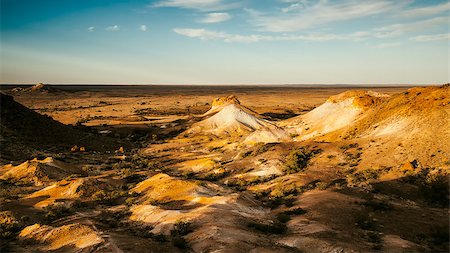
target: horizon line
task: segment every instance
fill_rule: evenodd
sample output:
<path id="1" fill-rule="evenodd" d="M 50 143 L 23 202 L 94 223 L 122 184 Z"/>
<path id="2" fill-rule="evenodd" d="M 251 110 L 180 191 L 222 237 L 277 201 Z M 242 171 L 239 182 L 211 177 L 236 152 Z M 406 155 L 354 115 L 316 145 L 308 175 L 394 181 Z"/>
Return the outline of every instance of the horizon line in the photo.
<path id="1" fill-rule="evenodd" d="M 406 86 L 435 86 L 444 85 L 448 83 L 444 82 L 442 83 L 332 83 L 334 84 L 326 83 L 254 83 L 250 84 L 246 83 L 240 84 L 226 84 L 212 83 L 208 84 L 190 83 L 178 84 L 180 83 L 43 83 L 41 84 L 52 86 L 92 86 L 157 86 Z M 30 86 L 35 85 L 40 83 L 38 82 L 36 83 L 0 83 L 1 86 Z"/>

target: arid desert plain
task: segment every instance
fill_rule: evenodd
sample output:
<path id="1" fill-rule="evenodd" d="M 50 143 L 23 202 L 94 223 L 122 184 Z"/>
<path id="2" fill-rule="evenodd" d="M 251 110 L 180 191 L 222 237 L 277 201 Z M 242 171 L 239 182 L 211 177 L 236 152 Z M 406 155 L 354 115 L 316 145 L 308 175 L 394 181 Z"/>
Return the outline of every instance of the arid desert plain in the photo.
<path id="1" fill-rule="evenodd" d="M 119 86 L 48 85 L 38 84 L 34 86 L 1 86 L 0 189 L 0 252 L 321 252 L 449 252 L 450 86 L 441 84 L 419 87 L 393 86 L 389 87 L 325 86 Z"/>

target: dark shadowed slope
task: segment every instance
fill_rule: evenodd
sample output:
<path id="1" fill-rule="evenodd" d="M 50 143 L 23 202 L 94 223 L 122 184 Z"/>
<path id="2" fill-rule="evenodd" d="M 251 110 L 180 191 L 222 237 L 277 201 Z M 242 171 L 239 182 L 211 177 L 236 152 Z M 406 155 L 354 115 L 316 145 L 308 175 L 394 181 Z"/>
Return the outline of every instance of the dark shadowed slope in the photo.
<path id="1" fill-rule="evenodd" d="M 4 161 L 26 159 L 30 158 L 35 150 L 44 150 L 57 151 L 63 149 L 67 150 L 75 145 L 85 147 L 87 151 L 91 150 L 100 151 L 113 151 L 119 148 L 124 143 L 119 143 L 113 139 L 84 132 L 63 124 L 54 120 L 50 117 L 40 114 L 14 101 L 13 97 L 2 94 L 0 96 L 1 109 L 0 120 L 1 125 L 0 134 L 0 159 Z"/>

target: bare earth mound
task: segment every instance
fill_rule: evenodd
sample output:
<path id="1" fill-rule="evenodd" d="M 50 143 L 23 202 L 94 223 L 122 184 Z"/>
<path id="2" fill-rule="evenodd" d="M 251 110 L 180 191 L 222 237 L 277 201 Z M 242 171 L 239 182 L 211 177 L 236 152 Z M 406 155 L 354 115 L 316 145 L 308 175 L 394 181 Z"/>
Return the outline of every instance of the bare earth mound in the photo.
<path id="1" fill-rule="evenodd" d="M 7 180 L 16 181 L 29 182 L 33 183 L 38 186 L 54 181 L 58 181 L 68 176 L 73 174 L 80 173 L 80 169 L 76 167 L 54 159 L 50 157 L 43 160 L 39 160 L 36 158 L 32 160 L 28 161 L 16 166 L 9 164 L 0 169 L 0 179 Z"/>
<path id="2" fill-rule="evenodd" d="M 88 226 L 80 224 L 72 224 L 59 227 L 54 227 L 45 225 L 35 224 L 23 229 L 20 233 L 21 240 L 28 241 L 34 246 L 36 250 L 58 252 L 81 252 L 79 251 L 87 252 L 95 249 L 95 246 L 104 242 L 98 233 Z"/>
<path id="3" fill-rule="evenodd" d="M 214 100 L 212 108 L 203 116 L 210 116 L 202 121 L 195 124 L 182 135 L 201 135 L 212 134 L 220 138 L 227 137 L 235 138 L 244 137 L 245 142 L 276 142 L 287 138 L 287 134 L 273 123 L 263 118 L 253 111 L 240 104 L 239 100 L 234 96 L 229 96 L 227 97 L 219 98 Z"/>
<path id="4" fill-rule="evenodd" d="M 347 127 L 355 122 L 370 108 L 375 106 L 388 97 L 387 95 L 376 93 L 377 92 L 356 90 L 354 91 L 348 91 L 331 97 L 323 104 L 306 114 L 279 123 L 279 126 L 286 127 L 291 134 L 298 137 L 296 139 L 301 140 L 305 140 L 323 135 Z"/>

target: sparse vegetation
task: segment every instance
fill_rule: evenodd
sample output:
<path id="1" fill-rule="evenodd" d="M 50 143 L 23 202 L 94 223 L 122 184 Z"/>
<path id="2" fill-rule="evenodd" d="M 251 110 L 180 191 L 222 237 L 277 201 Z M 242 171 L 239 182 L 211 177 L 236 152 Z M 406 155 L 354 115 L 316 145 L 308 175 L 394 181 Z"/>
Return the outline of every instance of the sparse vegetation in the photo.
<path id="1" fill-rule="evenodd" d="M 91 176 L 95 176 L 100 174 L 100 170 L 96 167 L 98 166 L 90 165 L 85 165 L 83 166 L 82 167 L 82 171 L 84 175 Z"/>
<path id="2" fill-rule="evenodd" d="M 259 143 L 256 148 L 253 152 L 253 155 L 256 156 L 264 153 L 268 151 L 277 144 L 275 143 Z"/>
<path id="3" fill-rule="evenodd" d="M 126 223 L 122 222 L 123 219 L 130 215 L 129 211 L 125 210 L 118 211 L 102 210 L 100 214 L 96 216 L 96 219 L 101 222 L 101 224 L 110 228 L 116 228 L 120 226 L 122 226 L 126 227 L 130 230 L 130 226 L 134 230 L 137 226 L 133 227 Z"/>
<path id="4" fill-rule="evenodd" d="M 172 241 L 173 245 L 181 249 L 185 249 L 189 248 L 187 241 L 182 237 L 193 231 L 191 223 L 186 221 L 178 221 L 174 224 L 173 228 L 170 232 L 172 239 Z"/>
<path id="5" fill-rule="evenodd" d="M 449 182 L 448 177 L 442 174 L 438 173 L 428 173 L 423 179 L 419 181 L 420 190 L 424 195 L 427 200 L 432 204 L 438 205 L 444 207 L 449 206 Z"/>
<path id="6" fill-rule="evenodd" d="M 380 175 L 378 171 L 373 169 L 364 169 L 366 170 L 358 171 L 355 173 L 347 175 L 346 180 L 347 178 L 347 185 L 351 187 L 358 186 L 367 185 L 379 178 Z"/>
<path id="7" fill-rule="evenodd" d="M 350 144 L 344 145 L 339 148 L 342 150 L 348 150 L 350 149 L 359 147 L 359 144 L 357 143 L 352 143 Z"/>
<path id="8" fill-rule="evenodd" d="M 99 190 L 92 194 L 92 200 L 105 205 L 109 205 L 109 206 L 117 204 L 117 202 L 119 198 L 127 196 L 126 192 L 113 189 L 109 189 L 111 190 Z"/>
<path id="9" fill-rule="evenodd" d="M 96 96 L 79 103 L 72 97 L 64 108 L 51 102 L 43 108 L 39 97 L 29 101 L 26 95 L 16 96 L 38 111 L 72 123 L 80 119 L 77 125 L 99 125 L 71 127 L 74 141 L 64 135 L 50 138 L 51 142 L 41 141 L 46 132 L 53 133 L 53 127 L 32 139 L 33 147 L 17 161 L 13 155 L 1 156 L 3 164 L 13 160 L 13 167 L 36 157 L 41 161 L 51 155 L 58 169 L 45 168 L 45 180 L 34 180 L 33 168 L 8 174 L 8 166 L 0 168 L 0 208 L 18 217 L 25 213 L 30 217 L 11 221 L 0 220 L 0 252 L 4 242 L 12 241 L 12 248 L 25 246 L 30 252 L 45 249 L 47 241 L 31 240 L 22 245 L 16 241 L 18 232 L 26 226 L 35 224 L 50 225 L 56 229 L 62 225 L 80 223 L 105 239 L 100 245 L 82 249 L 77 243 L 55 251 L 109 249 L 107 236 L 123 251 L 138 246 L 160 252 L 215 251 L 219 250 L 242 251 L 308 251 L 326 244 L 347 250 L 362 251 L 381 250 L 389 252 L 396 239 L 405 246 L 405 251 L 448 251 L 448 165 L 447 148 L 441 145 L 446 141 L 440 139 L 424 147 L 419 131 L 405 139 L 402 134 L 412 126 L 419 128 L 424 124 L 404 124 L 405 129 L 399 132 L 383 117 L 396 115 L 378 109 L 398 109 L 399 105 L 382 96 L 374 98 L 384 101 L 374 107 L 366 107 L 346 126 L 328 133 L 327 124 L 344 123 L 346 114 L 334 113 L 330 119 L 325 117 L 316 123 L 313 117 L 303 116 L 273 125 L 255 112 L 295 110 L 296 115 L 307 113 L 319 105 L 304 98 L 301 102 L 309 105 L 281 101 L 276 110 L 267 104 L 274 99 L 257 101 L 255 108 L 242 108 L 245 118 L 262 124 L 262 129 L 243 126 L 241 118 L 232 118 L 233 128 L 219 120 L 209 126 L 205 119 L 222 113 L 203 114 L 210 108 L 202 101 L 211 93 L 197 94 L 188 90 L 174 100 L 165 94 L 163 100 L 154 92 L 159 86 L 141 94 L 133 93 L 136 97 Z M 17 145 L 20 135 L 15 139 L 2 134 L 1 142 L 14 146 L 13 150 L 26 149 L 31 142 Z M 401 103 L 399 110 L 413 116 L 415 109 L 422 109 L 422 102 L 413 110 L 406 110 L 416 97 L 411 97 Z M 445 94 L 423 100 L 438 103 L 439 110 L 448 106 L 448 99 Z M 314 239 L 307 243 L 287 245 L 282 243 L 297 236 Z M 48 195 L 34 193 L 54 184 L 62 191 L 48 191 Z M 249 102 L 253 93 L 239 89 Z M 48 203 L 56 203 L 42 210 L 36 204 Z M 32 118 L 30 125 L 36 128 L 38 122 Z M 360 106 L 356 96 L 351 106 Z M 64 194 L 74 184 L 79 188 Z M 427 110 L 418 110 L 425 119 Z M 433 129 L 442 130 L 438 124 L 433 123 Z M 288 136 L 291 131 L 299 131 L 302 135 L 293 134 Z M 434 131 L 437 137 L 444 136 L 438 131 Z M 398 93 L 393 100 L 401 98 L 402 94 Z M 391 117 L 393 123 L 401 117 Z M 69 117 L 75 110 L 77 117 Z M 57 122 L 66 132 L 67 127 Z M 3 128 L 13 132 L 14 127 Z M 262 97 L 271 95 L 265 91 Z M 237 109 L 245 105 L 235 104 Z"/>
<path id="10" fill-rule="evenodd" d="M 10 212 L 5 211 L 1 211 L 0 214 L 0 240 L 7 240 L 15 237 L 18 232 L 20 231 L 21 227 L 20 223 L 10 214 Z"/>
<path id="11" fill-rule="evenodd" d="M 315 152 L 311 151 L 310 151 L 305 148 L 301 148 L 297 149 L 293 149 L 288 155 L 285 160 L 284 168 L 284 172 L 288 174 L 290 174 L 304 171 L 308 165 L 309 160 L 311 159 Z"/>
<path id="12" fill-rule="evenodd" d="M 45 220 L 46 223 L 49 224 L 56 220 L 70 215 L 73 214 L 74 210 L 71 208 L 62 204 L 57 204 L 59 205 L 53 205 L 45 207 L 44 210 L 46 212 L 44 216 Z"/>
<path id="13" fill-rule="evenodd" d="M 213 182 L 217 181 L 226 177 L 230 174 L 226 171 L 222 169 L 219 169 L 214 171 L 206 173 L 199 173 L 195 174 L 195 178 L 198 180 L 203 180 Z"/>

